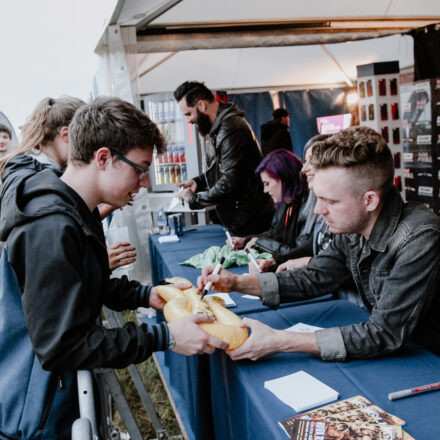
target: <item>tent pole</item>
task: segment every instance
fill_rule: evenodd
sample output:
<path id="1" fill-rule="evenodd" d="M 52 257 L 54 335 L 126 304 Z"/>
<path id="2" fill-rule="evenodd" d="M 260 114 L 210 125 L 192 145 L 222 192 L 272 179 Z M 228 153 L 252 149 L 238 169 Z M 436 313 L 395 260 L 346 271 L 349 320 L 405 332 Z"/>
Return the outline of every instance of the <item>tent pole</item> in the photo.
<path id="1" fill-rule="evenodd" d="M 348 87 L 353 87 L 353 83 L 346 73 L 342 67 L 338 62 L 331 54 L 325 45 L 320 45 L 323 50 L 332 61 L 338 68 L 341 72 L 345 78 L 346 83 L 350 86 Z"/>

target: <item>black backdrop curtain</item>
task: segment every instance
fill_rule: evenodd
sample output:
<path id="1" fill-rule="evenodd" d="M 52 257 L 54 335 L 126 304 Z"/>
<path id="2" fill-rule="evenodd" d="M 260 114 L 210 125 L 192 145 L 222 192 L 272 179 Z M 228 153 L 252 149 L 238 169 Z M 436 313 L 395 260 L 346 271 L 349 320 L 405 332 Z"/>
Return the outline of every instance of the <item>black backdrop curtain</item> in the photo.
<path id="1" fill-rule="evenodd" d="M 263 92 L 259 93 L 228 94 L 228 102 L 232 102 L 245 112 L 245 117 L 251 126 L 261 146 L 261 139 L 260 126 L 265 122 L 271 119 L 273 108 L 272 100 L 269 92 Z"/>
<path id="2" fill-rule="evenodd" d="M 347 106 L 345 100 L 345 88 L 336 88 L 332 89 L 319 89 L 279 92 L 280 106 L 286 108 L 291 115 L 291 122 L 290 131 L 293 143 L 293 150 L 299 157 L 303 158 L 303 148 L 306 142 L 312 137 L 318 133 L 317 128 L 316 117 L 348 113 Z M 271 119 L 273 108 L 272 100 L 268 92 L 263 92 L 259 93 L 229 94 L 229 100 L 245 111 L 245 116 L 260 141 L 260 126 L 265 122 Z"/>
<path id="3" fill-rule="evenodd" d="M 280 105 L 286 108 L 291 115 L 291 123 L 290 130 L 294 149 L 294 153 L 303 159 L 303 149 L 307 141 L 312 137 L 318 133 L 316 119 L 317 117 L 348 113 L 348 109 L 345 100 L 345 88 L 335 88 L 333 89 L 317 89 L 280 92 Z"/>
<path id="4" fill-rule="evenodd" d="M 440 77 L 440 29 L 436 29 L 440 26 L 435 24 L 422 28 L 410 32 L 414 40 L 414 71 L 415 81 L 436 77 Z"/>

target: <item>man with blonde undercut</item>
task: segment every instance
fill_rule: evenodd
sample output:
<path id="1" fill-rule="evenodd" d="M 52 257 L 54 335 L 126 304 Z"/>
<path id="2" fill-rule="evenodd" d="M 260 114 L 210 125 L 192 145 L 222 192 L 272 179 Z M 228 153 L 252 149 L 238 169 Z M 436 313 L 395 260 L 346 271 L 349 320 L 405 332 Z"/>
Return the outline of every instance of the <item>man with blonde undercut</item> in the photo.
<path id="1" fill-rule="evenodd" d="M 315 213 L 322 215 L 336 238 L 325 251 L 311 260 L 306 268 L 278 273 L 266 273 L 253 276 L 237 276 L 223 270 L 217 275 L 212 275 L 212 267 L 205 269 L 199 279 L 200 287 L 209 280 L 213 281 L 213 288 L 219 291 L 236 291 L 261 297 L 263 304 L 276 308 L 280 303 L 317 297 L 333 292 L 352 275 L 360 298 L 371 315 L 367 322 L 326 329 L 304 334 L 275 330 L 257 321 L 245 318 L 242 323 L 252 329 L 252 335 L 244 345 L 229 353 L 232 359 L 250 358 L 254 360 L 271 353 L 282 351 L 294 351 L 318 354 L 325 360 L 339 360 L 376 357 L 399 349 L 411 338 L 440 355 L 440 297 L 438 293 L 440 277 L 440 222 L 438 217 L 421 204 L 405 203 L 393 185 L 393 156 L 383 137 L 368 127 L 351 127 L 314 145 L 311 161 L 316 170 L 313 187 L 317 198 Z"/>

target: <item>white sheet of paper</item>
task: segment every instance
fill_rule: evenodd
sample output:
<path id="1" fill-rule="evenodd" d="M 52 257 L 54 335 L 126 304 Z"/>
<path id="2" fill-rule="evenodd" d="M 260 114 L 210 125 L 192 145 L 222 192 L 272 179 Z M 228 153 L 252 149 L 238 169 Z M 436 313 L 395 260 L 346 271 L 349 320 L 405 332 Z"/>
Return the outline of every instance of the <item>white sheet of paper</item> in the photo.
<path id="1" fill-rule="evenodd" d="M 208 296 L 215 296 L 222 299 L 225 303 L 225 306 L 228 307 L 235 307 L 236 305 L 236 304 L 233 300 L 228 293 L 221 292 L 218 292 L 210 294 L 206 295 Z"/>
<path id="2" fill-rule="evenodd" d="M 159 237 L 158 239 L 159 243 L 166 243 L 175 242 L 179 242 L 179 239 L 177 235 L 173 234 L 174 235 L 164 235 Z"/>
<path id="3" fill-rule="evenodd" d="M 167 209 L 167 212 L 171 212 L 181 207 L 181 203 L 180 198 L 176 196 L 177 197 L 173 197 L 170 203 L 170 204 Z"/>
<path id="4" fill-rule="evenodd" d="M 242 298 L 250 299 L 254 300 L 258 300 L 259 298 L 258 296 L 248 295 L 242 295 Z"/>
<path id="5" fill-rule="evenodd" d="M 284 330 L 287 331 L 294 332 L 307 333 L 314 332 L 314 331 L 322 329 L 322 328 L 314 326 L 299 322 L 299 323 L 296 324 Z"/>
<path id="6" fill-rule="evenodd" d="M 276 379 L 265 382 L 264 386 L 282 401 L 291 407 L 297 412 L 301 412 L 328 403 L 337 399 L 339 394 L 333 389 L 302 370 L 295 373 Z"/>

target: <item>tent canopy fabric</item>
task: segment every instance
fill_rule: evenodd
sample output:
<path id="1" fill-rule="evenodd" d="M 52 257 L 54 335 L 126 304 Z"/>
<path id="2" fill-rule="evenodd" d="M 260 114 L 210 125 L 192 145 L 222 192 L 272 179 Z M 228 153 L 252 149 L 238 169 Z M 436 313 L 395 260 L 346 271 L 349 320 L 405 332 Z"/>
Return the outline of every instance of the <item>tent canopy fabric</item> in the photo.
<path id="1" fill-rule="evenodd" d="M 121 80 L 131 81 L 133 96 L 173 90 L 186 79 L 203 80 L 209 88 L 233 91 L 300 89 L 347 86 L 356 78 L 356 65 L 382 61 L 398 60 L 402 69 L 413 66 L 413 40 L 406 33 L 413 29 L 440 22 L 440 2 L 436 0 L 371 0 L 367 2 L 310 0 L 278 0 L 271 2 L 260 0 L 225 0 L 218 2 L 203 0 L 116 0 L 113 12 L 106 20 L 107 26 L 95 50 L 106 63 L 107 90 L 117 95 Z M 98 78 L 97 90 L 102 91 L 103 87 Z"/>

